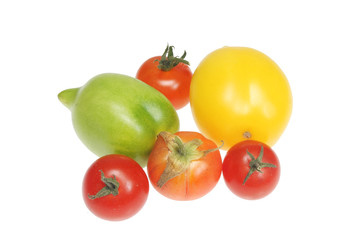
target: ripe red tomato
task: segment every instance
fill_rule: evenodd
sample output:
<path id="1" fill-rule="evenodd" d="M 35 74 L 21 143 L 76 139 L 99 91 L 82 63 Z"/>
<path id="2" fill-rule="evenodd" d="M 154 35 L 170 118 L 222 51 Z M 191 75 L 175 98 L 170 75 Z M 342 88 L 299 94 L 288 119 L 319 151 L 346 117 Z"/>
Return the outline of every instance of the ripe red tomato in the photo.
<path id="1" fill-rule="evenodd" d="M 269 194 L 274 190 L 278 183 L 280 175 L 280 164 L 277 156 L 269 146 L 260 142 L 251 140 L 247 140 L 238 143 L 231 147 L 228 151 L 223 162 L 223 176 L 227 186 L 233 193 L 242 198 L 251 200 L 263 198 Z"/>
<path id="2" fill-rule="evenodd" d="M 111 154 L 102 157 L 95 161 L 89 168 L 84 176 L 83 185 L 83 198 L 90 211 L 100 218 L 113 221 L 117 221 L 126 219 L 136 214 L 144 205 L 147 199 L 149 190 L 149 184 L 146 174 L 139 164 L 132 159 L 123 155 Z"/>
<path id="3" fill-rule="evenodd" d="M 158 137 L 154 147 L 149 157 L 147 168 L 149 179 L 155 189 L 163 195 L 171 199 L 178 200 L 192 200 L 202 197 L 213 189 L 217 183 L 221 175 L 222 165 L 221 155 L 217 146 L 213 141 L 207 139 L 199 133 L 195 132 L 178 132 L 174 135 L 166 132 L 161 132 Z"/>
<path id="4" fill-rule="evenodd" d="M 174 57 L 172 52 L 173 46 L 167 46 L 166 50 L 162 56 L 153 57 L 145 61 L 137 71 L 136 78 L 144 82 L 153 87 L 165 95 L 172 104 L 176 110 L 180 109 L 189 103 L 189 92 L 192 75 L 191 69 L 188 67 L 189 63 L 183 58 L 187 55 L 185 51 L 184 54 L 181 58 Z"/>

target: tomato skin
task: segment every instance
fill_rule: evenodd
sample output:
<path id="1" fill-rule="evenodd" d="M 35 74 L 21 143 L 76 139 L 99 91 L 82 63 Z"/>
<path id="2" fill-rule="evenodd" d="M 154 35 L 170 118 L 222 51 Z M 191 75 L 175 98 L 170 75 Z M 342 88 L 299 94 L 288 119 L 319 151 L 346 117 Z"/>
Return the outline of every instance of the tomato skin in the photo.
<path id="1" fill-rule="evenodd" d="M 77 135 L 84 144 L 94 153 L 100 157 L 109 154 L 120 154 L 125 155 L 135 160 L 144 168 L 155 141 L 157 134 L 161 131 L 165 131 L 176 132 L 179 128 L 179 119 L 177 113 L 172 105 L 163 94 L 141 81 L 127 75 L 111 73 L 104 73 L 96 76 L 91 79 L 80 88 L 73 88 L 62 91 L 58 96 L 59 100 L 71 111 L 73 127 Z"/>
<path id="2" fill-rule="evenodd" d="M 292 110 L 292 96 L 288 80 L 277 64 L 263 53 L 251 48 L 241 47 L 223 47 L 212 52 L 203 59 L 194 72 L 190 90 L 190 104 L 195 122 L 202 134 L 216 142 L 223 140 L 225 144 L 223 149 L 227 150 L 235 144 L 243 140 L 256 140 L 272 146 L 276 143 L 288 124 Z"/>
<path id="3" fill-rule="evenodd" d="M 131 217 L 137 213 L 144 205 L 147 199 L 149 190 L 149 183 L 145 172 L 136 161 L 130 158 L 119 154 L 110 154 L 102 157 L 95 161 L 89 168 L 85 174 L 83 182 L 83 198 L 86 205 L 92 213 L 103 219 L 113 221 L 120 221 Z M 101 169 L 106 177 L 111 177 L 114 175 L 116 179 L 120 184 L 118 190 L 119 192 L 117 196 L 111 194 L 106 196 L 91 200 L 88 195 L 96 195 L 105 185 L 105 183 L 101 181 Z"/>
<path id="4" fill-rule="evenodd" d="M 194 200 L 200 198 L 210 192 L 216 185 L 221 176 L 222 166 L 222 159 L 219 151 L 213 151 L 198 160 L 192 161 L 186 172 L 170 180 L 164 185 L 161 188 L 157 186 L 157 183 L 166 166 L 168 152 L 168 148 L 163 138 L 159 136 L 149 157 L 147 169 L 150 182 L 157 191 L 166 197 L 175 200 Z M 205 138 L 202 134 L 195 132 L 186 132 L 182 131 L 174 134 L 181 138 L 184 143 L 197 138 L 202 140 L 203 144 L 198 147 L 198 150 L 205 150 L 217 148 L 217 145 L 212 141 Z"/>
<path id="5" fill-rule="evenodd" d="M 228 188 L 236 195 L 242 198 L 250 200 L 254 200 L 262 198 L 270 194 L 278 184 L 280 175 L 280 164 L 277 156 L 269 146 L 263 143 L 251 140 L 247 140 L 238 143 L 228 150 L 223 162 L 223 177 Z M 249 164 L 252 158 L 248 155 L 247 150 L 254 156 L 257 157 L 261 150 L 262 145 L 264 149 L 264 152 L 262 161 L 276 166 L 275 168 L 267 167 L 261 169 L 262 173 L 255 171 L 246 181 L 243 185 L 244 180 L 250 169 Z"/>
<path id="6" fill-rule="evenodd" d="M 177 110 L 183 107 L 189 103 L 189 95 L 190 85 L 192 77 L 192 72 L 188 65 L 180 63 L 169 71 L 163 71 L 158 68 L 159 62 L 154 60 L 160 60 L 162 56 L 157 56 L 149 59 L 145 61 L 137 71 L 136 78 L 146 83 L 159 91 L 167 97 L 174 107 Z"/>

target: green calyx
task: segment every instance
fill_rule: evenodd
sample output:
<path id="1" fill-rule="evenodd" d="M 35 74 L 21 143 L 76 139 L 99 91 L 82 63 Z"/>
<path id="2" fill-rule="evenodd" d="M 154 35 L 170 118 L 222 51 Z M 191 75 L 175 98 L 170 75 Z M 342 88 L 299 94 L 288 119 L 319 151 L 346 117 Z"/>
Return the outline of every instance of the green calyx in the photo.
<path id="1" fill-rule="evenodd" d="M 185 63 L 183 64 L 189 65 L 189 62 L 184 59 L 186 56 L 186 50 L 180 58 L 176 56 L 174 56 L 173 51 L 174 46 L 170 46 L 168 44 L 160 60 L 154 60 L 159 62 L 158 67 L 160 70 L 165 71 L 169 71 L 180 63 Z"/>
<path id="2" fill-rule="evenodd" d="M 112 194 L 112 195 L 117 196 L 118 194 L 118 190 L 120 183 L 117 181 L 115 176 L 113 175 L 114 176 L 110 178 L 106 178 L 102 170 L 98 170 L 101 172 L 101 181 L 105 183 L 105 187 L 102 188 L 96 195 L 92 195 L 88 194 L 88 198 L 92 200 Z"/>
<path id="3" fill-rule="evenodd" d="M 247 154 L 250 156 L 251 160 L 249 164 L 250 169 L 245 178 L 243 182 L 244 185 L 245 183 L 252 174 L 256 171 L 263 173 L 261 170 L 263 168 L 267 167 L 276 168 L 276 165 L 268 163 L 262 162 L 263 155 L 264 153 L 264 149 L 262 145 L 261 146 L 261 150 L 257 159 L 247 150 Z"/>
<path id="4" fill-rule="evenodd" d="M 202 140 L 198 139 L 194 139 L 185 143 L 183 143 L 180 137 L 167 132 L 161 132 L 160 135 L 164 140 L 166 144 L 169 151 L 167 162 L 166 166 L 159 179 L 156 185 L 161 188 L 166 182 L 175 177 L 185 172 L 188 168 L 191 162 L 199 159 L 211 152 L 219 150 L 223 145 L 217 148 L 201 151 L 197 148 L 203 144 Z"/>

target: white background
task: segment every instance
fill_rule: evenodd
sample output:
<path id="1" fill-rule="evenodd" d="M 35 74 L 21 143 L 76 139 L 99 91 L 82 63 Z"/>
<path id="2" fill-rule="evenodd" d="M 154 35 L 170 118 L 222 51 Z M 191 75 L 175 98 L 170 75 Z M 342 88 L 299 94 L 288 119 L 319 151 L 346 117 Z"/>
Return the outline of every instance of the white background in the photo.
<path id="1" fill-rule="evenodd" d="M 36 1 L 13 1 L 0 2 L 0 93 L 1 115 L 0 214 L 2 239 L 208 239 L 282 239 L 330 239 L 362 239 L 362 188 L 363 178 L 362 139 L 363 129 L 362 125 L 363 39 L 362 35 L 363 9 L 358 1 L 176 1 Z M 151 186 L 148 200 L 142 210 L 132 218 L 121 222 L 108 222 L 95 217 L 84 205 L 81 193 L 83 175 L 91 163 L 97 159 L 78 139 L 72 127 L 70 112 L 57 100 L 57 93 L 64 89 L 81 86 L 97 73 L 114 72 L 134 76 L 141 63 L 148 58 L 162 53 L 167 43 L 176 46 L 175 53 L 180 56 L 185 48 L 193 71 L 208 53 L 223 46 L 244 46 L 258 49 L 274 59 L 288 77 L 294 97 L 293 113 L 289 125 L 280 140 L 273 148 L 280 158 L 282 173 L 279 184 L 273 193 L 262 200 L 249 201 L 238 198 L 228 190 L 222 178 L 214 190 L 199 200 L 184 202 L 170 200 L 160 195 Z M 178 112 L 181 122 L 181 130 L 197 130 L 188 105 Z"/>

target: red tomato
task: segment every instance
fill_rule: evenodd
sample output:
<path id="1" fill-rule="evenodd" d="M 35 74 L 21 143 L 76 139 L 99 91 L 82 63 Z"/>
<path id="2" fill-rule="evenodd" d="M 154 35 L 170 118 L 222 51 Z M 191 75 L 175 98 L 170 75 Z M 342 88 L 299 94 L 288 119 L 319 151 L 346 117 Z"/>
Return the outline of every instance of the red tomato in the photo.
<path id="1" fill-rule="evenodd" d="M 150 181 L 156 190 L 163 195 L 171 199 L 178 200 L 192 200 L 202 197 L 213 189 L 221 176 L 222 164 L 221 156 L 216 144 L 212 141 L 207 139 L 199 133 L 195 132 L 178 132 L 174 135 L 166 132 L 161 132 L 158 137 L 154 147 L 149 157 L 147 168 L 148 174 Z"/>
<path id="2" fill-rule="evenodd" d="M 163 55 L 150 58 L 143 63 L 136 74 L 136 78 L 146 83 L 159 91 L 167 97 L 170 102 L 171 102 L 175 109 L 179 109 L 183 107 L 189 103 L 189 92 L 192 75 L 191 70 L 188 65 L 189 63 L 184 60 L 186 53 L 180 58 L 174 57 L 172 53 L 172 46 L 168 46 Z"/>
<path id="3" fill-rule="evenodd" d="M 247 140 L 238 143 L 231 147 L 228 151 L 223 162 L 223 176 L 227 186 L 233 193 L 242 198 L 251 200 L 263 198 L 269 194 L 274 190 L 278 183 L 280 175 L 280 166 L 278 158 L 272 149 L 267 145 L 257 141 Z"/>
<path id="4" fill-rule="evenodd" d="M 139 164 L 132 159 L 122 155 L 112 154 L 101 157 L 92 164 L 87 171 L 84 177 L 83 184 L 83 198 L 87 207 L 97 216 L 103 219 L 114 221 L 124 220 L 136 214 L 144 205 L 147 199 L 149 190 L 149 184 L 146 174 Z"/>

